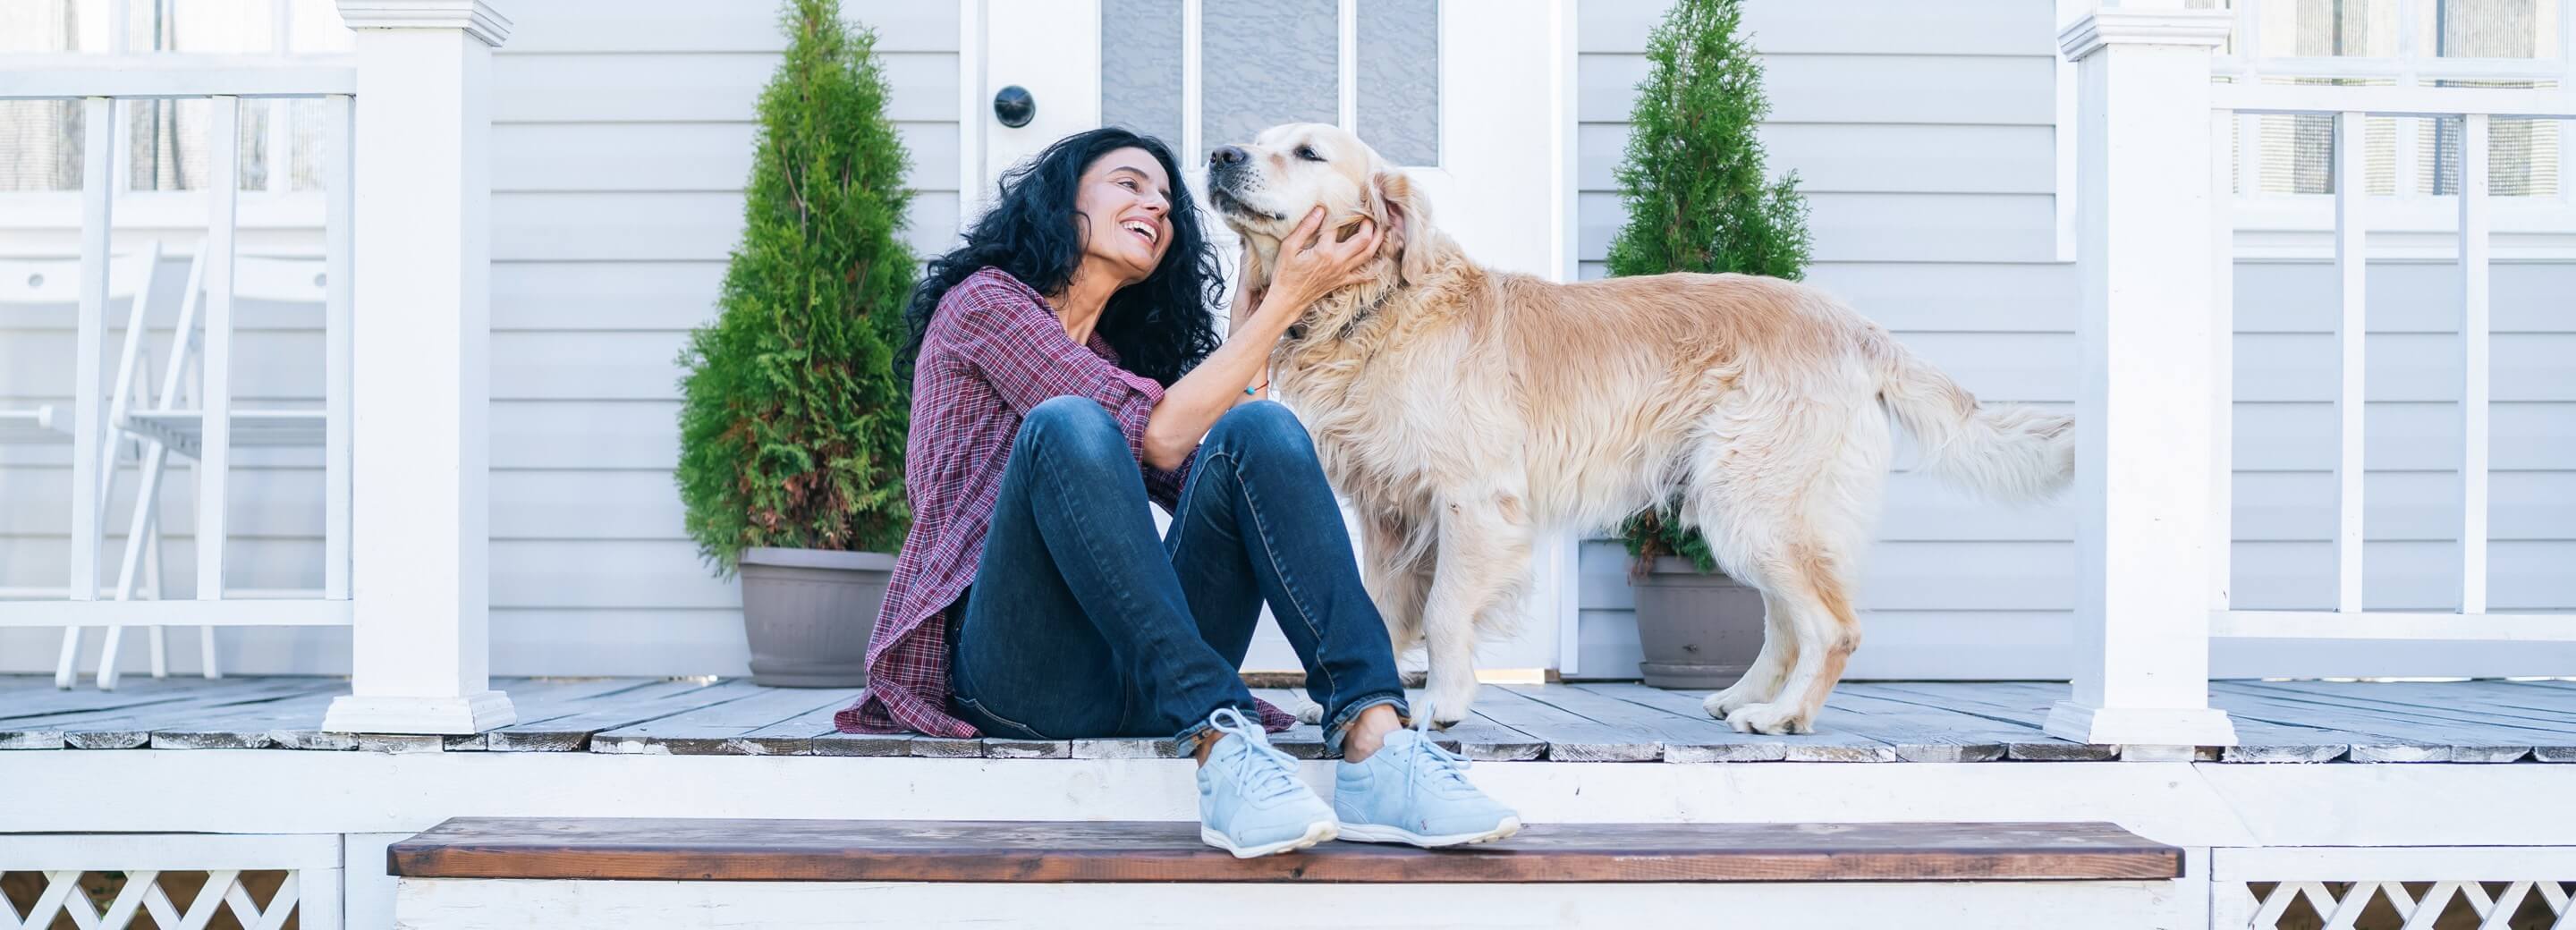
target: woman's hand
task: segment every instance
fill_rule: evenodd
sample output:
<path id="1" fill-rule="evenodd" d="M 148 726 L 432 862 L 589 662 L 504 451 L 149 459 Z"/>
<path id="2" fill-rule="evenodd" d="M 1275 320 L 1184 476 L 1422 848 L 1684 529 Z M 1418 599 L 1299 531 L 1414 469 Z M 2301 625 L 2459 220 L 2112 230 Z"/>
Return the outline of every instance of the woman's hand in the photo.
<path id="1" fill-rule="evenodd" d="M 1325 210 L 1318 206 L 1282 242 L 1277 264 L 1260 306 L 1281 313 L 1301 314 L 1306 306 L 1336 290 L 1369 281 L 1368 267 L 1382 240 L 1382 231 L 1371 220 L 1362 219 L 1360 228 L 1348 239 L 1340 242 L 1323 242 Z"/>

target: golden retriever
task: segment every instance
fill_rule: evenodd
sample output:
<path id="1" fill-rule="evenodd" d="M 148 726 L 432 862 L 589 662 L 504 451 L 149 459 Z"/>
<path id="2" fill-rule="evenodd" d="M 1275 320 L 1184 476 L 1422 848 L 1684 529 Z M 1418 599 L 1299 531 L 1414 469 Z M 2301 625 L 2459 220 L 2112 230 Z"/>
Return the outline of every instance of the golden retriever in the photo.
<path id="1" fill-rule="evenodd" d="M 1767 637 L 1748 674 L 1703 705 L 1739 732 L 1806 733 L 1860 638 L 1852 597 L 1861 556 L 1872 538 L 1892 450 L 1891 419 L 1917 438 L 1926 468 L 1997 499 L 2042 499 L 2072 480 L 2072 418 L 2024 408 L 1989 408 L 1893 340 L 1888 332 L 1814 287 L 1770 277 L 1674 273 L 1565 284 L 1479 267 L 1432 224 L 1430 206 L 1402 173 L 1351 134 L 1329 125 L 1290 124 L 1216 151 L 1208 178 L 1213 208 L 1243 240 L 1242 286 L 1258 291 L 1293 225 L 1318 205 L 1345 231 L 1367 217 L 1387 231 L 1374 280 L 1316 302 L 1273 352 L 1273 388 L 1305 418 L 1330 481 L 1356 508 L 1365 538 L 1364 575 L 1399 650 L 1425 644 L 1429 666 L 1425 706 L 1414 708 L 1442 727 L 1463 719 L 1476 690 L 1474 642 L 1517 623 L 1535 532 L 1607 529 L 1634 512 L 1679 498 L 1683 522 L 1701 529 L 1723 572 L 1763 593 Z"/>

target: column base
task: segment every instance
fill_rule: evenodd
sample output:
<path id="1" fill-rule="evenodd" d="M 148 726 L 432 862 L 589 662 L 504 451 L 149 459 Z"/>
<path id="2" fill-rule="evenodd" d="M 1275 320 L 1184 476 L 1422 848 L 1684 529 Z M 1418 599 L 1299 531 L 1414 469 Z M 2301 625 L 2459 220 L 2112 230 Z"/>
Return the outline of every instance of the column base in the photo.
<path id="1" fill-rule="evenodd" d="M 2233 746 L 2239 741 L 2226 712 L 2212 708 L 2106 708 L 2089 706 L 2073 700 L 2061 700 L 2054 705 L 2043 728 L 2048 735 L 2089 744 L 2193 747 L 2200 746 Z"/>
<path id="2" fill-rule="evenodd" d="M 461 697 L 338 696 L 328 708 L 322 727 L 325 732 L 383 734 L 469 735 L 515 724 L 515 709 L 503 691 L 488 690 Z"/>

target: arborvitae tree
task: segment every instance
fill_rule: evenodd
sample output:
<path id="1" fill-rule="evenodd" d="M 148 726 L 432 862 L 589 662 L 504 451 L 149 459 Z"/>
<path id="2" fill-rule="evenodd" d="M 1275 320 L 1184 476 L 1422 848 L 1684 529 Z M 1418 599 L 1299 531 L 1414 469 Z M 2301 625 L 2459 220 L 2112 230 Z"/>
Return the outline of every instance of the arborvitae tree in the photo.
<path id="1" fill-rule="evenodd" d="M 1741 32 L 1740 0 L 1675 0 L 1647 43 L 1650 72 L 1639 87 L 1631 118 L 1632 130 L 1617 176 L 1628 221 L 1608 250 L 1608 272 L 1612 277 L 1676 272 L 1734 272 L 1800 279 L 1810 243 L 1794 171 L 1774 182 L 1768 178 L 1756 129 L 1768 110 L 1756 53 Z M 1623 524 L 1622 535 L 1639 572 L 1659 555 L 1679 554 L 1705 572 L 1716 568 L 1697 531 L 1684 531 L 1669 508 L 1638 513 Z"/>
<path id="2" fill-rule="evenodd" d="M 892 358 L 903 337 L 903 311 L 918 263 L 897 232 L 906 225 L 908 156 L 884 110 L 889 92 L 868 30 L 844 25 L 835 0 L 790 0 L 781 22 L 789 40 L 782 64 L 758 99 L 759 131 L 745 205 L 745 225 L 722 285 L 717 319 L 693 332 L 679 362 L 685 368 L 678 481 L 689 531 L 718 573 L 730 572 L 745 547 L 774 547 L 893 552 L 910 526 L 903 467 L 908 421 L 908 387 L 893 373 Z"/>

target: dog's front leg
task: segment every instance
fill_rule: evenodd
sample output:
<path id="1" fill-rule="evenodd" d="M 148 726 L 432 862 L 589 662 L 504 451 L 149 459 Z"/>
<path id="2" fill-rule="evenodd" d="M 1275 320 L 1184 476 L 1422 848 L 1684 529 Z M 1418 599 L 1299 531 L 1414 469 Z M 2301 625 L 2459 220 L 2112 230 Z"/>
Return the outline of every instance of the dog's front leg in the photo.
<path id="1" fill-rule="evenodd" d="M 1531 544 L 1530 528 L 1521 513 L 1517 497 L 1498 494 L 1484 500 L 1448 503 L 1441 514 L 1435 574 L 1423 616 L 1429 666 L 1426 698 L 1414 713 L 1427 714 L 1435 725 L 1443 728 L 1464 720 L 1478 687 L 1475 672 L 1476 621 L 1515 597 L 1525 583 Z"/>

